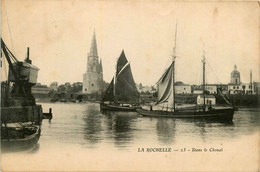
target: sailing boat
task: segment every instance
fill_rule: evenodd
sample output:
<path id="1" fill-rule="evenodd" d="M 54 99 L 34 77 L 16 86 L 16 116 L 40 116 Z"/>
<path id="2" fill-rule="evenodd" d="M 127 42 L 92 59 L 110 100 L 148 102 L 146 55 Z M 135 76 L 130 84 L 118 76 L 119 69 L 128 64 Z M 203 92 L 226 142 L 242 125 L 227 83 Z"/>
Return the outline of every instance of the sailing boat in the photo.
<path id="1" fill-rule="evenodd" d="M 177 27 L 176 23 L 175 40 L 175 45 L 173 53 L 172 62 L 171 64 L 165 72 L 161 77 L 157 83 L 158 89 L 158 98 L 156 105 L 163 104 L 167 103 L 167 106 L 166 110 L 153 110 L 152 105 L 149 110 L 142 108 L 137 109 L 138 113 L 144 116 L 164 117 L 181 118 L 191 118 L 198 119 L 213 120 L 229 122 L 233 120 L 234 108 L 232 107 L 213 108 L 210 104 L 209 108 L 205 103 L 205 66 L 206 62 L 204 54 L 202 59 L 203 65 L 203 106 L 198 106 L 178 108 L 175 107 L 175 87 L 174 89 L 175 80 L 174 76 L 175 70 L 176 48 Z M 173 106 L 168 107 L 169 104 Z"/>
<path id="2" fill-rule="evenodd" d="M 109 85 L 100 104 L 100 107 L 101 111 L 136 111 L 137 108 L 139 103 L 139 97 L 140 97 L 135 84 L 131 70 L 130 64 L 127 59 L 125 55 L 124 50 L 122 50 L 122 52 L 120 56 L 117 61 L 116 67 L 116 71 L 115 75 Z"/>

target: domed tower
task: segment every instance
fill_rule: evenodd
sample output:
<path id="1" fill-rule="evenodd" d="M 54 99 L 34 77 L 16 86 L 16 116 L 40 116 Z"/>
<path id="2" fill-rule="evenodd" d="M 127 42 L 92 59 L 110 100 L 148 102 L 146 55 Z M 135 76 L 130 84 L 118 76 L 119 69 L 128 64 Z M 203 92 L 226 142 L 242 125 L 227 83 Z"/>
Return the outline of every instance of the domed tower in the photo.
<path id="1" fill-rule="evenodd" d="M 240 78 L 240 73 L 237 69 L 237 67 L 235 64 L 234 69 L 231 73 L 231 84 L 240 84 L 241 83 Z"/>
<path id="2" fill-rule="evenodd" d="M 99 60 L 98 54 L 97 47 L 95 32 L 94 30 L 93 38 L 92 39 L 90 51 L 88 55 L 87 67 L 86 72 L 87 73 L 83 74 L 83 88 L 82 92 L 85 94 L 96 94 L 101 95 L 102 91 L 103 75 L 102 62 L 103 61 Z"/>

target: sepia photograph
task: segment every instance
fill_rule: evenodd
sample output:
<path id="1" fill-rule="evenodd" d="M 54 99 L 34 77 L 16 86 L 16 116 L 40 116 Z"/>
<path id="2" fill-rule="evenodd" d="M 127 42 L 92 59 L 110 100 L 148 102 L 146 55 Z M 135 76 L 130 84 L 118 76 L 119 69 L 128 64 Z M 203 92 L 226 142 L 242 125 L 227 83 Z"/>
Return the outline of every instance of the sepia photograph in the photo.
<path id="1" fill-rule="evenodd" d="M 259 1 L 216 1 L 122 0 L 1 0 L 1 154 L 0 171 L 175 171 L 260 171 L 260 95 L 259 6 Z"/>

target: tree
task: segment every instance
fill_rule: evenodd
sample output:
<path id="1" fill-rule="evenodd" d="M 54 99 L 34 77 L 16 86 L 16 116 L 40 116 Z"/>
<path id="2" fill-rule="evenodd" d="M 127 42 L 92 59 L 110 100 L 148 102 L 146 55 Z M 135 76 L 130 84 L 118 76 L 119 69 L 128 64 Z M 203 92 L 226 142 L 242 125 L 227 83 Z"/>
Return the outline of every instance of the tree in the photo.
<path id="1" fill-rule="evenodd" d="M 65 92 L 66 88 L 65 85 L 61 84 L 63 85 L 58 86 L 57 90 L 59 91 L 57 92 Z"/>
<path id="2" fill-rule="evenodd" d="M 71 92 L 72 90 L 71 84 L 68 82 L 66 82 L 65 85 L 65 92 Z"/>
<path id="3" fill-rule="evenodd" d="M 71 91 L 74 92 L 78 92 L 82 91 L 83 84 L 80 82 L 75 82 L 77 83 L 73 83 L 72 86 Z"/>

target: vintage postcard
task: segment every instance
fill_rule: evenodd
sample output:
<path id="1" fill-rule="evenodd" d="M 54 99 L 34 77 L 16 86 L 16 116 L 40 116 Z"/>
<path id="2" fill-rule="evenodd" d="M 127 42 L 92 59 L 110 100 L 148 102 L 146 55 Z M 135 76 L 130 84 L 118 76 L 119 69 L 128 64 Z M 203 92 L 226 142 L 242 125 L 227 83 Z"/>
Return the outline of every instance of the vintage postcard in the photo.
<path id="1" fill-rule="evenodd" d="M 1 7 L 1 171 L 183 171 L 260 171 L 260 119 L 259 22 L 259 2 L 255 1 L 246 2 L 238 1 L 196 1 L 136 0 L 132 1 L 120 0 L 103 1 L 95 0 L 1 0 Z"/>

